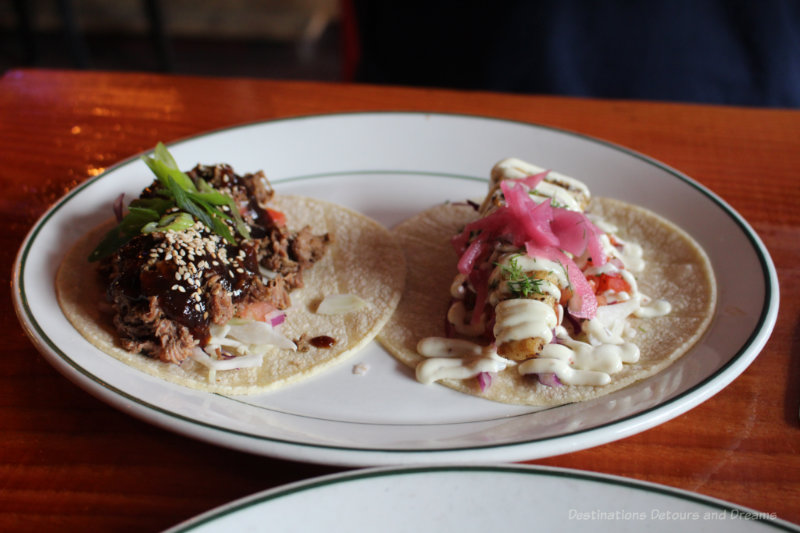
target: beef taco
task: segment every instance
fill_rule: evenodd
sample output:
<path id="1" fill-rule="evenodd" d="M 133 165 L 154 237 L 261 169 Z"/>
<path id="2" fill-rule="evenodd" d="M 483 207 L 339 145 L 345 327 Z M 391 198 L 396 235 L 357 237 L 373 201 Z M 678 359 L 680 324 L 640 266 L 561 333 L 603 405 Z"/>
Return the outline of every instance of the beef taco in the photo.
<path id="1" fill-rule="evenodd" d="M 403 289 L 405 270 L 403 255 L 388 230 L 368 217 L 332 203 L 309 198 L 276 195 L 262 171 L 240 176 L 228 165 L 199 165 L 187 173 L 181 172 L 162 144 L 145 160 L 157 177 L 121 216 L 121 203 L 115 206 L 117 219 L 88 233 L 68 251 L 57 272 L 56 286 L 59 304 L 68 319 L 82 335 L 101 350 L 146 373 L 192 388 L 228 394 L 258 393 L 307 377 L 353 354 L 372 340 L 394 311 Z"/>
<path id="2" fill-rule="evenodd" d="M 482 203 L 445 204 L 426 210 L 392 229 L 409 262 L 407 284 L 397 311 L 377 339 L 398 359 L 415 370 L 417 379 L 423 383 L 439 382 L 457 390 L 501 402 L 526 405 L 551 406 L 592 399 L 615 391 L 663 370 L 691 348 L 711 323 L 717 297 L 711 262 L 698 244 L 674 224 L 643 208 L 613 199 L 593 198 L 583 182 L 515 159 L 506 159 L 493 167 L 488 195 Z"/>

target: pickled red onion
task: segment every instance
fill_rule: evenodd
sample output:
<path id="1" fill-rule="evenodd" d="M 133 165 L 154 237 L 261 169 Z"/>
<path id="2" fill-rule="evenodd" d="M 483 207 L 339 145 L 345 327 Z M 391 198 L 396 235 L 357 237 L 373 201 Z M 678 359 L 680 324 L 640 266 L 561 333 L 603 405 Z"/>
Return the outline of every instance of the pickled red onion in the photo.
<path id="1" fill-rule="evenodd" d="M 486 241 L 508 232 L 508 228 L 513 221 L 513 217 L 509 213 L 507 207 L 503 206 L 487 216 L 479 219 L 466 225 L 463 231 L 459 234 L 453 237 L 451 243 L 458 254 L 462 254 L 468 246 L 471 237 L 477 234 L 476 238 Z"/>
<path id="2" fill-rule="evenodd" d="M 478 383 L 482 392 L 491 386 L 492 380 L 491 374 L 487 372 L 480 372 L 477 376 Z"/>
<path id="3" fill-rule="evenodd" d="M 491 247 L 491 241 L 501 237 L 510 237 L 512 244 L 519 247 L 524 246 L 528 255 L 554 261 L 564 265 L 573 293 L 568 306 L 569 313 L 578 318 L 594 318 L 598 304 L 593 289 L 579 268 L 564 251 L 578 257 L 588 250 L 594 265 L 603 265 L 607 259 L 599 240 L 600 230 L 582 213 L 552 207 L 550 202 L 537 203 L 528 195 L 528 183 L 537 184 L 544 176 L 536 175 L 520 180 L 507 180 L 500 183 L 506 203 L 487 216 L 466 225 L 463 231 L 452 239 L 453 246 L 460 255 L 458 266 L 459 272 L 472 278 L 476 267 Z M 487 290 L 478 279 L 470 279 L 477 292 L 477 299 L 473 320 L 477 319 L 483 311 Z"/>
<path id="4" fill-rule="evenodd" d="M 516 225 L 513 229 L 514 245 L 521 246 L 524 242 L 535 241 L 537 245 L 557 246 L 560 242 L 550 227 L 553 216 L 553 211 L 549 202 L 537 203 L 531 199 L 525 187 L 504 181 L 501 185 L 509 212 L 513 215 Z"/>
<path id="5" fill-rule="evenodd" d="M 561 263 L 566 268 L 568 278 L 573 290 L 573 295 L 568 304 L 568 310 L 574 317 L 591 319 L 595 316 L 598 304 L 593 289 L 575 263 L 564 253 L 552 247 L 538 247 L 533 243 L 525 243 L 527 255 L 531 257 L 537 257 Z"/>
<path id="6" fill-rule="evenodd" d="M 282 313 L 278 313 L 270 318 L 270 323 L 272 327 L 276 327 L 280 325 L 284 322 L 286 317 L 284 312 L 280 312 Z"/>
<path id="7" fill-rule="evenodd" d="M 469 245 L 460 257 L 457 267 L 460 273 L 467 275 L 473 270 L 478 258 L 482 255 L 486 248 L 486 241 L 481 238 L 479 238 L 470 243 Z"/>
<path id="8" fill-rule="evenodd" d="M 553 208 L 553 218 L 551 224 L 552 231 L 558 237 L 560 249 L 579 257 L 588 249 L 594 265 L 599 266 L 605 264 L 607 258 L 601 247 L 599 235 L 603 232 L 593 224 L 584 213 L 569 210 L 561 208 Z"/>
<path id="9" fill-rule="evenodd" d="M 538 185 L 547 175 L 551 171 L 546 170 L 539 173 L 530 175 L 525 178 L 506 180 L 519 183 L 523 183 L 525 185 L 531 190 L 535 189 Z"/>
<path id="10" fill-rule="evenodd" d="M 560 381 L 555 373 L 542 373 L 537 375 L 539 382 L 546 386 L 551 387 L 555 387 L 562 386 L 562 382 Z"/>

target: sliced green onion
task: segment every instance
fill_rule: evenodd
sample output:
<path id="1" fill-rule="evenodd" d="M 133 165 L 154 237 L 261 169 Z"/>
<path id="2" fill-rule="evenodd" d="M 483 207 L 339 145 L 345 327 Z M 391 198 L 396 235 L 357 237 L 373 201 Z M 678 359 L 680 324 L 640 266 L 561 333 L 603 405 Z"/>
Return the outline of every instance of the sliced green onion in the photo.
<path id="1" fill-rule="evenodd" d="M 118 225 L 111 229 L 89 256 L 89 261 L 97 261 L 109 256 L 121 247 L 128 243 L 131 239 L 140 233 L 141 228 L 152 222 L 156 222 L 160 216 L 158 212 L 151 209 L 136 207 L 130 207 L 129 212 Z"/>
<path id="2" fill-rule="evenodd" d="M 197 186 L 186 173 L 180 171 L 176 162 L 163 143 L 159 142 L 151 155 L 146 155 L 141 158 L 155 175 L 161 187 L 157 187 L 155 192 L 158 196 L 133 200 L 129 206 L 129 212 L 118 225 L 109 232 L 89 257 L 89 261 L 95 261 L 109 256 L 138 234 L 168 229 L 179 231 L 192 226 L 194 219 L 201 222 L 212 231 L 218 234 L 231 244 L 237 244 L 227 222 L 230 221 L 241 236 L 246 239 L 250 238 L 249 228 L 242 218 L 234 201 L 231 197 L 216 190 L 203 180 L 198 178 Z M 165 214 L 176 206 L 181 213 L 169 213 L 170 221 L 164 221 Z M 229 213 L 225 212 L 222 206 L 227 206 Z"/>
<path id="3" fill-rule="evenodd" d="M 164 142 L 158 142 L 154 150 L 154 158 L 164 163 L 167 167 L 175 170 L 179 170 L 177 163 L 174 158 L 163 143 Z"/>
<path id="4" fill-rule="evenodd" d="M 194 220 L 192 216 L 187 213 L 179 212 L 162 216 L 158 223 L 152 222 L 145 225 L 141 230 L 142 234 L 151 233 L 157 231 L 176 231 L 176 232 L 188 229 L 194 225 Z"/>

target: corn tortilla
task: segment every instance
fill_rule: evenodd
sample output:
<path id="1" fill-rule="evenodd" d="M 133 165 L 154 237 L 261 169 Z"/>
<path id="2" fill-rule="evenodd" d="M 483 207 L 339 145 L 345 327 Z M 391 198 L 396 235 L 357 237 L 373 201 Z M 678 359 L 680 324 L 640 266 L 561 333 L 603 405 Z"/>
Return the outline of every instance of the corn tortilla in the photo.
<path id="1" fill-rule="evenodd" d="M 522 376 L 513 365 L 493 377 L 491 386 L 482 392 L 476 379 L 439 381 L 444 385 L 462 392 L 505 403 L 539 406 L 554 406 L 597 398 L 654 375 L 670 365 L 694 346 L 711 323 L 716 303 L 716 286 L 710 261 L 700 246 L 680 228 L 646 209 L 613 199 L 594 198 L 587 212 L 599 215 L 619 228 L 619 236 L 642 246 L 647 267 L 637 278 L 641 292 L 655 299 L 667 299 L 673 310 L 665 316 L 645 319 L 633 318 L 633 325 L 638 331 L 632 341 L 639 346 L 642 355 L 637 363 L 624 365 L 624 370 L 612 375 L 612 383 L 602 386 L 567 385 L 551 387 L 540 384 L 535 376 Z M 392 232 L 405 253 L 408 264 L 408 278 L 402 299 L 392 318 L 378 337 L 379 342 L 401 362 L 412 368 L 424 358 L 416 352 L 417 342 L 424 337 L 445 336 L 445 319 L 451 300 L 449 292 L 458 259 L 450 243 L 451 238 L 478 215 L 471 206 L 447 204 L 428 209 L 395 227 Z"/>
<path id="2" fill-rule="evenodd" d="M 261 367 L 218 371 L 213 382 L 209 382 L 209 370 L 190 358 L 179 365 L 164 362 L 124 350 L 119 345 L 109 306 L 105 305 L 105 289 L 102 278 L 93 271 L 94 265 L 87 262 L 88 255 L 107 230 L 108 226 L 96 228 L 69 250 L 58 270 L 56 280 L 58 301 L 66 317 L 83 336 L 102 351 L 137 369 L 170 382 L 205 391 L 232 395 L 261 393 L 307 378 L 345 359 L 367 345 L 386 323 L 399 302 L 405 278 L 405 263 L 403 253 L 388 230 L 375 221 L 350 209 L 317 199 L 278 195 L 271 202 L 270 206 L 285 213 L 290 227 L 296 229 L 309 224 L 314 234 L 329 233 L 334 239 L 322 259 L 304 272 L 304 287 L 291 292 L 292 304 L 280 329 L 291 340 L 303 335 L 332 337 L 337 342 L 330 348 L 311 347 L 304 352 L 273 348 L 266 354 Z M 366 307 L 343 315 L 320 315 L 315 310 L 326 295 L 355 294 L 367 303 Z"/>

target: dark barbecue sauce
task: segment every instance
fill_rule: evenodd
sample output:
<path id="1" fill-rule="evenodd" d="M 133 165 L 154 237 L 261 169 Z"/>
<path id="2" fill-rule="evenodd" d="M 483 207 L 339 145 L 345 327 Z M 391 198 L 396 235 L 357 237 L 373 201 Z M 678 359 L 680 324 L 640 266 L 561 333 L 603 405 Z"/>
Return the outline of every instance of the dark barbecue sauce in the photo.
<path id="1" fill-rule="evenodd" d="M 219 305 L 212 305 L 211 298 L 220 298 L 219 293 L 227 293 L 230 297 L 230 305 L 239 302 L 247 292 L 258 272 L 257 246 L 245 242 L 241 247 L 228 244 L 209 232 L 201 225 L 196 225 L 193 230 L 179 234 L 159 233 L 137 236 L 118 255 L 119 275 L 112 281 L 134 305 L 155 296 L 165 317 L 187 327 L 201 346 L 206 344 L 209 337 L 209 326 L 214 320 L 212 313 Z M 208 289 L 211 281 L 220 289 L 216 296 Z"/>
<path id="2" fill-rule="evenodd" d="M 289 291 L 302 286 L 302 269 L 310 267 L 323 252 L 329 240 L 327 235 L 310 237 L 302 232 L 290 232 L 281 218 L 273 219 L 273 212 L 266 207 L 275 194 L 262 171 L 239 177 L 228 164 L 210 166 L 199 165 L 187 173 L 201 194 L 208 186 L 231 198 L 233 205 L 221 205 L 220 211 L 230 214 L 231 207 L 237 210 L 249 232 L 249 239 L 238 224 L 228 223 L 229 232 L 239 243 L 235 246 L 198 221 L 189 229 L 139 234 L 101 262 L 99 268 L 108 281 L 107 297 L 114 309 L 114 323 L 123 346 L 128 350 L 173 363 L 179 363 L 192 355 L 197 346 L 205 347 L 210 340 L 210 325 L 225 323 L 235 316 L 245 317 L 265 312 L 265 305 L 284 310 L 290 305 Z M 163 184 L 157 178 L 139 196 L 147 205 L 162 206 L 176 193 L 167 194 Z M 182 211 L 175 197 L 175 205 L 167 208 L 166 214 Z M 262 280 L 260 266 L 274 274 Z M 336 343 L 319 339 L 318 344 Z"/>
<path id="3" fill-rule="evenodd" d="M 329 336 L 321 335 L 323 336 L 317 336 L 310 339 L 309 343 L 313 346 L 319 348 L 330 348 L 336 343 L 335 339 Z"/>

